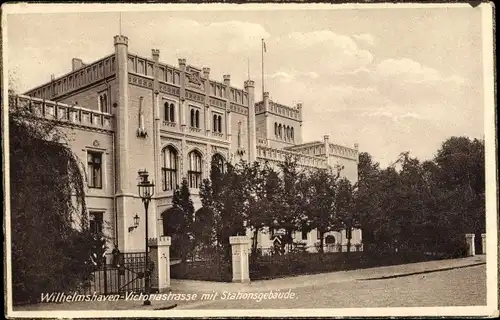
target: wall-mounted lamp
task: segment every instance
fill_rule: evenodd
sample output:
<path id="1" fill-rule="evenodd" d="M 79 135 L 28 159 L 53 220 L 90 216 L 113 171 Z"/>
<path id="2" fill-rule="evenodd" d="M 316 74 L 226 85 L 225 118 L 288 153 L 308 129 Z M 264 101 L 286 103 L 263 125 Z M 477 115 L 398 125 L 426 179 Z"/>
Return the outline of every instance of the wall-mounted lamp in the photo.
<path id="1" fill-rule="evenodd" d="M 129 227 L 128 229 L 129 231 L 130 232 L 138 227 L 140 221 L 140 217 L 136 214 L 133 219 L 134 223 L 134 225 Z"/>

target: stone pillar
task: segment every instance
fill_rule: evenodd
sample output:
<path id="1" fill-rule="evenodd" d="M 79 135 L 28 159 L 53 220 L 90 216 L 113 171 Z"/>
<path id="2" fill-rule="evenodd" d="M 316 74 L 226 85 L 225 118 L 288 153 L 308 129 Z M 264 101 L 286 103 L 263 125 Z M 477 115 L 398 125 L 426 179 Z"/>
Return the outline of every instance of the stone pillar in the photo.
<path id="1" fill-rule="evenodd" d="M 228 240 L 230 240 L 232 255 L 232 266 L 233 282 L 238 282 L 242 283 L 246 282 L 250 282 L 249 273 L 249 250 L 250 240 L 245 236 L 233 236 Z"/>
<path id="2" fill-rule="evenodd" d="M 327 164 L 329 164 L 330 154 L 330 148 L 329 137 L 328 135 L 324 135 L 324 140 L 325 156 Z"/>
<path id="3" fill-rule="evenodd" d="M 487 243 L 486 240 L 486 233 L 482 233 L 481 235 L 482 241 L 482 254 L 486 254 Z"/>
<path id="4" fill-rule="evenodd" d="M 475 254 L 475 235 L 473 234 L 466 234 L 466 235 L 467 253 L 468 256 L 474 256 Z"/>
<path id="5" fill-rule="evenodd" d="M 186 106 L 185 101 L 185 79 L 186 63 L 186 59 L 180 58 L 182 59 L 178 59 L 179 68 L 181 69 L 180 76 L 180 87 L 179 108 L 180 121 L 181 127 L 181 131 L 185 132 L 186 130 L 186 119 L 189 117 L 185 116 L 190 112 Z"/>
<path id="6" fill-rule="evenodd" d="M 256 159 L 256 135 L 255 112 L 255 89 L 253 80 L 246 80 L 244 83 L 245 90 L 248 94 L 248 133 L 247 131 L 248 137 L 248 149 L 249 163 L 252 164 Z"/>
<path id="7" fill-rule="evenodd" d="M 169 252 L 171 243 L 171 238 L 167 236 L 161 236 L 158 238 L 151 238 L 148 240 L 149 248 L 149 260 L 153 263 L 154 267 L 152 271 L 151 278 L 151 288 L 152 293 L 157 292 L 162 293 L 168 290 L 170 286 L 170 256 Z"/>
<path id="8" fill-rule="evenodd" d="M 117 240 L 119 248 L 125 253 L 129 248 L 129 237 L 128 233 L 129 219 L 126 215 L 133 200 L 133 194 L 135 188 L 131 191 L 129 175 L 130 174 L 128 149 L 129 145 L 129 131 L 128 84 L 128 37 L 121 35 L 114 36 L 116 82 L 117 86 L 116 93 L 116 108 L 111 108 L 111 112 L 114 114 L 115 120 L 113 129 L 115 133 L 114 149 L 115 161 L 114 160 L 116 188 L 114 191 L 117 221 Z"/>
<path id="9" fill-rule="evenodd" d="M 205 134 L 206 136 L 210 136 L 210 132 L 212 129 L 213 125 L 214 124 L 210 125 L 210 120 L 212 117 L 210 113 L 210 79 L 209 81 L 210 73 L 210 68 L 206 67 L 202 69 L 204 81 L 205 101 L 204 99 L 205 108 L 204 112 L 205 128 Z"/>
<path id="10" fill-rule="evenodd" d="M 116 140 L 116 157 L 117 161 L 116 168 L 117 193 L 122 193 L 129 192 L 129 181 L 128 177 L 129 171 L 128 163 L 129 155 L 127 150 L 129 141 L 129 129 L 128 90 L 128 38 L 124 36 L 119 35 L 114 37 L 114 41 L 116 62 L 117 94 L 117 107 L 115 111 L 116 122 L 115 126 Z"/>

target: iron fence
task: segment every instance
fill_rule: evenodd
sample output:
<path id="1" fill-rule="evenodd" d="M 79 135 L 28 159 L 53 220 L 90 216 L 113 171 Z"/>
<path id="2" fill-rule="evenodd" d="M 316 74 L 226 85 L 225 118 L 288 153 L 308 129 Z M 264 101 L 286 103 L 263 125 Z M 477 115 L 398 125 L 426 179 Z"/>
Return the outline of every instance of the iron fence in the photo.
<path id="1" fill-rule="evenodd" d="M 118 294 L 122 295 L 128 292 L 142 292 L 145 288 L 145 275 L 146 259 L 144 251 L 139 253 L 121 253 L 118 255 L 106 255 L 103 259 L 102 263 L 96 265 L 90 279 L 86 284 L 82 286 L 81 290 L 83 294 Z"/>

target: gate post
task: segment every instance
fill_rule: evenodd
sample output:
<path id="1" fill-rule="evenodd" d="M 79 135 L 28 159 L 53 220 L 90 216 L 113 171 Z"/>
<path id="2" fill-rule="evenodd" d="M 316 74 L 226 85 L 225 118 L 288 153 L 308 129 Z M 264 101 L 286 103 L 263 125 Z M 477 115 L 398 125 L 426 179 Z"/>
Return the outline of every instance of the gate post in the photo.
<path id="1" fill-rule="evenodd" d="M 170 286 L 170 253 L 171 237 L 165 236 L 161 236 L 158 238 L 150 238 L 148 241 L 149 249 L 149 260 L 153 263 L 154 267 L 151 274 L 150 281 L 152 292 L 157 292 L 161 293 L 167 291 Z"/>
<path id="2" fill-rule="evenodd" d="M 246 283 L 250 282 L 249 273 L 249 250 L 250 240 L 245 236 L 231 236 L 229 240 L 231 245 L 232 257 L 232 273 L 233 277 L 232 281 L 235 282 Z"/>
<path id="3" fill-rule="evenodd" d="M 481 235 L 482 241 L 482 254 L 486 254 L 486 233 L 482 233 Z"/>
<path id="4" fill-rule="evenodd" d="M 467 251 L 467 255 L 470 256 L 474 256 L 475 254 L 475 234 L 466 234 Z"/>

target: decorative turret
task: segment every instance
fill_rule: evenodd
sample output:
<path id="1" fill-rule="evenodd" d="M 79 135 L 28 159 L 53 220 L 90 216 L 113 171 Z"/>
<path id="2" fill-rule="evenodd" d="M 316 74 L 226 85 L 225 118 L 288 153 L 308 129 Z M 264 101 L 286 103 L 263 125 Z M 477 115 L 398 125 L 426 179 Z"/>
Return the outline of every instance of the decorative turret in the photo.
<path id="1" fill-rule="evenodd" d="M 205 66 L 202 70 L 204 78 L 207 79 L 209 79 L 210 73 L 210 68 L 206 67 Z"/>
<path id="2" fill-rule="evenodd" d="M 269 92 L 264 92 L 263 95 L 263 103 L 264 109 L 265 111 L 269 111 Z"/>
<path id="3" fill-rule="evenodd" d="M 181 70 L 185 70 L 186 66 L 186 59 L 184 58 L 179 58 L 178 61 L 179 66 Z"/>
<path id="4" fill-rule="evenodd" d="M 246 80 L 244 83 L 244 88 L 248 95 L 248 138 L 249 158 L 249 162 L 252 163 L 256 160 L 256 137 L 255 114 L 255 84 L 253 80 Z"/>
<path id="5" fill-rule="evenodd" d="M 152 57 L 154 61 L 158 61 L 159 59 L 160 50 L 158 49 L 152 49 Z"/>
<path id="6" fill-rule="evenodd" d="M 227 75 L 223 75 L 223 79 L 224 85 L 228 86 L 229 88 L 230 84 L 230 77 L 231 79 L 230 75 L 226 74 Z"/>

